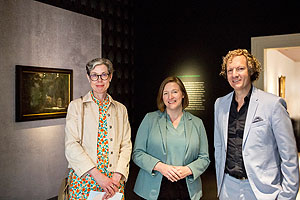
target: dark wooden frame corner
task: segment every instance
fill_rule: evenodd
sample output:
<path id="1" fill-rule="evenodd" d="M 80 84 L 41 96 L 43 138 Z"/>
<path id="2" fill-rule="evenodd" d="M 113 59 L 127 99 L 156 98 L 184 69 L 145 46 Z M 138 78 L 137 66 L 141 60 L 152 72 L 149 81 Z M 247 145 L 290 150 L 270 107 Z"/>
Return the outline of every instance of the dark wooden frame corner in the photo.
<path id="1" fill-rule="evenodd" d="M 66 116 L 67 111 L 67 107 L 73 98 L 73 70 L 69 69 L 50 68 L 29 66 L 16 65 L 15 89 L 16 95 L 15 94 L 16 112 L 16 122 L 38 120 L 58 118 L 62 118 Z"/>

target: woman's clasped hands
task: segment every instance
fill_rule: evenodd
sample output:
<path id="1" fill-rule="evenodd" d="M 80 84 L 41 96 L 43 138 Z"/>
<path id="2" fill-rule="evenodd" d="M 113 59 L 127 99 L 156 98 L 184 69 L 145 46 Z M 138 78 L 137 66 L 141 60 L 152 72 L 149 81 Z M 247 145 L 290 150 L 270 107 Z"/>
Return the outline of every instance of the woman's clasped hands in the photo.
<path id="1" fill-rule="evenodd" d="M 102 174 L 97 168 L 94 168 L 90 170 L 89 173 L 95 180 L 100 186 L 104 191 L 105 193 L 102 199 L 103 200 L 109 199 L 115 195 L 115 193 L 119 191 L 120 184 L 120 180 L 122 175 L 119 173 L 114 173 L 111 178 L 108 177 Z"/>
<path id="2" fill-rule="evenodd" d="M 158 162 L 154 168 L 154 170 L 158 171 L 169 180 L 169 181 L 174 182 L 178 181 L 192 174 L 192 172 L 190 168 L 186 166 L 174 166 L 170 165 L 160 162 Z"/>

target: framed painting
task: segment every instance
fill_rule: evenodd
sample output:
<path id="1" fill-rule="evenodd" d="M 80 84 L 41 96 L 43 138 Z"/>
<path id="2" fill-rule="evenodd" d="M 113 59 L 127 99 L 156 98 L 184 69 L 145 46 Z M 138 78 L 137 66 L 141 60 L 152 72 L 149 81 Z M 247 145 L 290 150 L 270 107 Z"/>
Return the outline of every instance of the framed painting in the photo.
<path id="1" fill-rule="evenodd" d="M 73 98 L 73 70 L 67 69 L 48 68 L 28 66 L 16 65 L 16 121 L 18 122 L 23 121 L 38 120 L 56 118 L 61 118 L 65 117 L 67 112 L 67 108 L 70 102 Z"/>
<path id="2" fill-rule="evenodd" d="M 285 98 L 285 83 L 286 77 L 285 76 L 281 76 L 278 78 L 279 84 L 279 96 L 283 98 Z"/>

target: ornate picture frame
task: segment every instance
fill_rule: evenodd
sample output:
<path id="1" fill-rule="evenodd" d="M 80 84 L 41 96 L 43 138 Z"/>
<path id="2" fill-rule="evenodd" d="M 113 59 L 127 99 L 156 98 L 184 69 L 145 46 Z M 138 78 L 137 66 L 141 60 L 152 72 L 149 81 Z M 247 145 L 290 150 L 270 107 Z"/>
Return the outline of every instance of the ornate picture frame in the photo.
<path id="1" fill-rule="evenodd" d="M 278 81 L 279 86 L 278 90 L 279 89 L 278 93 L 279 91 L 279 96 L 283 98 L 285 98 L 285 81 L 286 77 L 281 75 L 278 79 L 279 83 Z"/>
<path id="2" fill-rule="evenodd" d="M 19 122 L 24 121 L 39 120 L 57 118 L 61 118 L 65 117 L 67 112 L 67 108 L 69 104 L 73 98 L 73 70 L 69 69 L 48 68 L 42 67 L 26 66 L 20 65 L 16 65 L 16 77 L 15 81 L 16 89 L 16 121 Z"/>

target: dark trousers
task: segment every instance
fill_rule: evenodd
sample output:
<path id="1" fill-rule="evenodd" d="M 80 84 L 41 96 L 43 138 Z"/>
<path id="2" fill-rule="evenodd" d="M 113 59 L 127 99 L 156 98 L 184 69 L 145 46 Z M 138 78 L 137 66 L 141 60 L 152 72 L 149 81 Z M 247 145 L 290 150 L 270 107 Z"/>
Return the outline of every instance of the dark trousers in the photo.
<path id="1" fill-rule="evenodd" d="M 176 182 L 172 182 L 167 179 L 168 178 L 163 177 L 161 185 L 160 192 L 158 198 L 158 200 L 188 200 L 190 199 L 188 190 L 185 179 L 180 180 Z"/>

